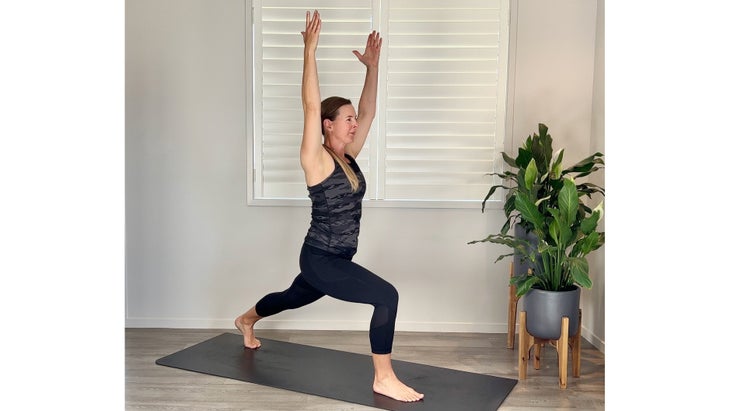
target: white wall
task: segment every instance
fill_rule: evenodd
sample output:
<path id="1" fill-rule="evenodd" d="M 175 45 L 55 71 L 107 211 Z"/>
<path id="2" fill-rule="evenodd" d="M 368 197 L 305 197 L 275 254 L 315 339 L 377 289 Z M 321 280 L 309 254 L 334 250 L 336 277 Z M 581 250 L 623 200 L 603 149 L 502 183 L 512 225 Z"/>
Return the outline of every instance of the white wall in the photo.
<path id="1" fill-rule="evenodd" d="M 582 303 L 584 327 L 590 331 L 594 337 L 591 342 L 603 351 L 605 344 L 605 251 L 608 244 L 589 256 L 591 278 L 594 283 L 593 288 L 583 293 Z M 591 128 L 591 139 L 590 152 L 600 152 L 606 154 L 605 147 L 605 101 L 604 82 L 605 76 L 604 43 L 605 26 L 604 17 L 604 0 L 597 0 L 597 21 L 595 59 L 595 69 L 593 95 L 593 110 Z M 605 170 L 591 176 L 591 182 L 605 188 Z M 600 224 L 599 229 L 605 232 L 605 217 Z M 604 208 L 610 216 L 610 210 L 604 201 Z M 595 205 L 599 200 L 595 199 L 591 205 Z"/>
<path id="2" fill-rule="evenodd" d="M 537 132 L 539 123 L 546 124 L 553 139 L 553 150 L 565 149 L 563 164 L 567 167 L 598 151 L 605 153 L 604 137 L 603 44 L 603 0 L 520 0 L 513 5 L 513 36 L 516 40 L 513 68 L 513 99 L 512 148 L 514 154 L 527 136 Z M 605 339 L 604 268 L 604 247 L 589 256 L 591 278 L 595 286 L 589 290 L 582 290 L 581 304 L 583 311 L 583 335 L 597 347 L 603 349 Z M 592 177 L 592 182 L 604 186 L 603 171 Z"/>
<path id="3" fill-rule="evenodd" d="M 246 40 L 243 0 L 127 0 L 126 5 L 126 228 L 127 255 L 126 278 L 127 327 L 233 328 L 232 319 L 266 293 L 286 288 L 298 270 L 298 252 L 309 222 L 308 207 L 267 207 L 246 205 L 245 65 L 243 46 Z M 504 249 L 484 244 L 465 244 L 500 228 L 504 218 L 500 209 L 489 210 L 482 215 L 478 204 L 469 209 L 365 208 L 359 250 L 355 260 L 395 284 L 401 296 L 397 330 L 506 332 L 508 262 L 492 263 Z M 551 1 L 547 8 L 538 0 L 514 3 L 519 16 L 514 85 L 514 144 L 545 122 L 556 140 L 569 144 L 577 159 L 593 148 L 592 119 L 596 2 L 591 0 Z M 261 321 L 260 328 L 329 329 L 367 329 L 371 308 L 325 298 L 311 305 Z M 602 340 L 603 318 L 585 322 L 587 338 Z M 529 68 L 538 59 L 547 72 Z M 603 132 L 594 132 L 602 141 Z"/>

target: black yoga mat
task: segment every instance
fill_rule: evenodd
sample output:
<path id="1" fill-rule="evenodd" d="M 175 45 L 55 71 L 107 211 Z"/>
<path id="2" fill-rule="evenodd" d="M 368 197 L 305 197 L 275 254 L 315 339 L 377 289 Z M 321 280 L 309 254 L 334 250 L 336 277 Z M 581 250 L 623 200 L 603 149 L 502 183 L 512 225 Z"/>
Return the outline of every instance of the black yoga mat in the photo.
<path id="1" fill-rule="evenodd" d="M 400 380 L 426 395 L 423 401 L 412 403 L 400 402 L 372 392 L 373 366 L 371 356 L 261 338 L 262 347 L 257 350 L 243 349 L 242 338 L 239 334 L 225 333 L 159 359 L 155 364 L 212 375 L 349 402 L 392 411 L 410 410 L 429 411 L 453 411 L 496 410 L 515 386 L 516 380 L 425 365 L 397 360 L 393 360 L 393 367 Z"/>

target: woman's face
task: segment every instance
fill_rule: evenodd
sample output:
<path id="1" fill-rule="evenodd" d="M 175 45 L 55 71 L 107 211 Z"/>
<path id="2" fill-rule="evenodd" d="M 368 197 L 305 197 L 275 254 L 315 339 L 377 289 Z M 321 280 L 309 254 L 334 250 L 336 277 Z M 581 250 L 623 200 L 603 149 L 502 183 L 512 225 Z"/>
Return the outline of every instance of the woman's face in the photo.
<path id="1" fill-rule="evenodd" d="M 339 108 L 337 117 L 334 120 L 330 121 L 326 129 L 330 138 L 333 139 L 344 142 L 346 144 L 350 143 L 354 141 L 355 132 L 358 126 L 355 110 L 353 106 L 348 104 L 349 105 L 344 105 Z"/>

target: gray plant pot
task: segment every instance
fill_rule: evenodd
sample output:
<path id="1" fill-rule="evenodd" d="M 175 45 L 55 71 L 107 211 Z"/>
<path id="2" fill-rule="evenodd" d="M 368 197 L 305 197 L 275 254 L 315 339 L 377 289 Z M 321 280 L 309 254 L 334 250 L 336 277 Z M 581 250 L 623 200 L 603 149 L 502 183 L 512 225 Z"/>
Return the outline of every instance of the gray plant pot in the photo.
<path id="1" fill-rule="evenodd" d="M 552 340 L 557 340 L 560 336 L 562 319 L 563 315 L 569 317 L 569 336 L 573 336 L 578 332 L 579 322 L 580 288 L 574 285 L 571 290 L 563 291 L 548 291 L 536 289 L 532 289 L 523 296 L 523 309 L 526 313 L 526 327 L 529 334 L 535 337 Z"/>

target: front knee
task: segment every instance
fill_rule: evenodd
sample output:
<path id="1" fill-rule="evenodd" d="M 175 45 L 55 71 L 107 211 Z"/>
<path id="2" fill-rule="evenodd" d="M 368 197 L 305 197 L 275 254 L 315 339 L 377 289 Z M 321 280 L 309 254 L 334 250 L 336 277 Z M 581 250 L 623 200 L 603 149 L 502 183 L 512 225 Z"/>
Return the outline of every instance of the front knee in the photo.
<path id="1" fill-rule="evenodd" d="M 386 304 L 391 308 L 396 309 L 398 305 L 399 298 L 399 294 L 397 290 L 392 284 L 388 284 L 387 290 L 384 294 L 386 297 Z"/>

